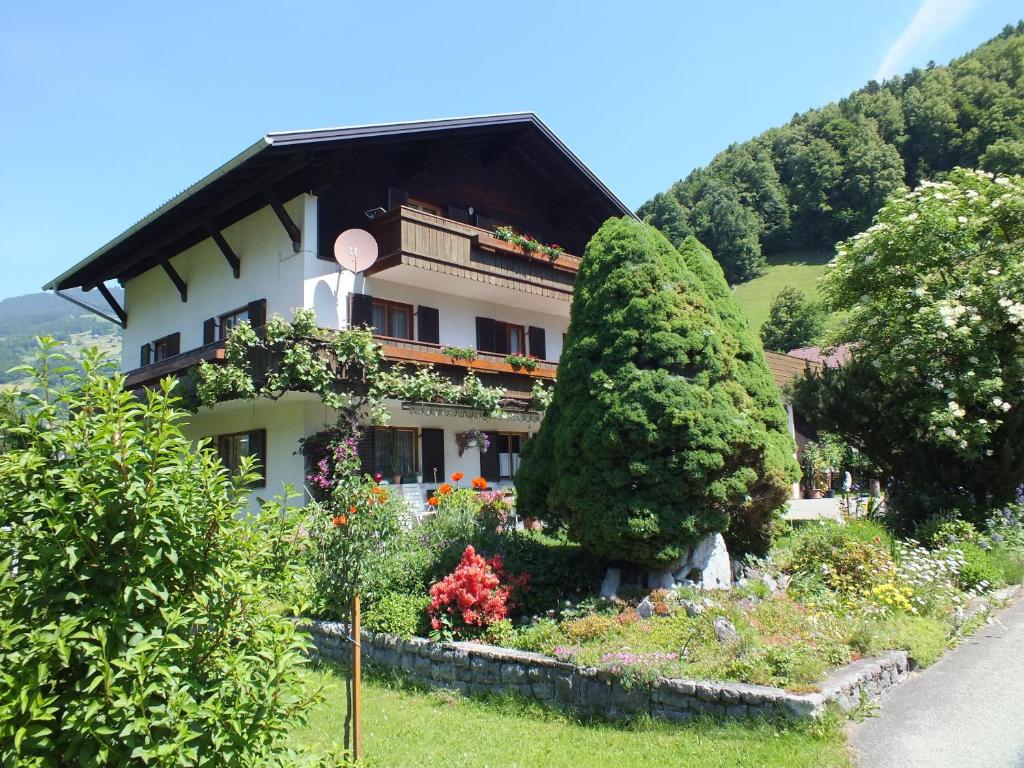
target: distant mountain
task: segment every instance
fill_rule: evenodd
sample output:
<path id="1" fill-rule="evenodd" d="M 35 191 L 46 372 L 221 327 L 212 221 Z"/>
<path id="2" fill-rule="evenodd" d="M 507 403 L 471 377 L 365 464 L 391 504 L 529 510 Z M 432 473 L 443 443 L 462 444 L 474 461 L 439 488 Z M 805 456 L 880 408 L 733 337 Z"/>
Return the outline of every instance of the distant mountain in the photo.
<path id="1" fill-rule="evenodd" d="M 121 346 L 121 328 L 74 304 L 51 293 L 34 293 L 0 300 L 0 384 L 19 387 L 24 381 L 23 375 L 8 373 L 11 368 L 31 361 L 37 347 L 36 336 L 49 336 L 61 341 L 72 356 L 78 357 L 85 348 L 96 346 L 115 357 L 119 357 Z M 98 294 L 91 292 L 87 294 L 77 290 L 68 290 L 65 294 L 110 314 L 109 308 Z M 123 290 L 112 287 L 111 292 L 118 301 L 123 301 Z"/>

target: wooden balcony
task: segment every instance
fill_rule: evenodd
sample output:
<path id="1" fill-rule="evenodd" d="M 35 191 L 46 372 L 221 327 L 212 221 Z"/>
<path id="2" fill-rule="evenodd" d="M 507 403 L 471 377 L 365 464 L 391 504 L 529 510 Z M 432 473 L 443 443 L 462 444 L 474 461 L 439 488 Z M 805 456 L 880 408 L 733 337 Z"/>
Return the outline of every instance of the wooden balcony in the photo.
<path id="1" fill-rule="evenodd" d="M 368 276 L 397 273 L 401 270 L 408 273 L 410 281 L 418 281 L 424 278 L 424 270 L 446 277 L 465 278 L 486 284 L 570 302 L 574 280 L 580 264 L 580 257 L 563 253 L 554 258 L 539 252 L 529 253 L 519 246 L 503 241 L 487 230 L 408 207 L 401 206 L 372 221 L 367 228 L 378 241 L 379 253 L 377 262 L 364 272 Z"/>
<path id="2" fill-rule="evenodd" d="M 386 359 L 399 362 L 422 363 L 451 366 L 488 374 L 518 374 L 543 379 L 555 379 L 557 374 L 557 363 L 552 361 L 537 361 L 537 367 L 532 371 L 521 369 L 514 369 L 505 359 L 505 354 L 478 351 L 476 359 L 472 360 L 453 358 L 443 353 L 444 346 L 426 342 L 375 335 L 375 339 L 381 346 Z"/>
<path id="3" fill-rule="evenodd" d="M 125 389 L 133 390 L 152 384 L 167 376 L 180 376 L 203 361 L 212 362 L 220 362 L 224 356 L 224 341 L 218 341 L 174 356 L 149 365 L 126 371 Z"/>

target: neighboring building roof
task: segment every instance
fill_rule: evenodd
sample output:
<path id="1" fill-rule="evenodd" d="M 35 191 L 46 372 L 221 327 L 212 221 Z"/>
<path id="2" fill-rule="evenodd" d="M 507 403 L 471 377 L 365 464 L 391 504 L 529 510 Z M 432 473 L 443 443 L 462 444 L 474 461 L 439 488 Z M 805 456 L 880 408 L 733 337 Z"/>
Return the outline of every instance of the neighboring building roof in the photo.
<path id="1" fill-rule="evenodd" d="M 796 379 L 802 376 L 806 370 L 814 371 L 820 369 L 821 364 L 817 362 L 799 358 L 776 352 L 765 350 L 765 360 L 777 386 L 782 389 Z"/>
<path id="2" fill-rule="evenodd" d="M 787 356 L 808 361 L 831 368 L 842 367 L 850 358 L 853 345 L 849 343 L 844 343 L 834 348 L 824 349 L 814 346 L 795 349 L 788 352 Z"/>
<path id="3" fill-rule="evenodd" d="M 222 227 L 249 214 L 267 203 L 261 196 L 268 188 L 283 201 L 309 189 L 310 178 L 325 172 L 312 161 L 343 145 L 365 146 L 372 143 L 413 141 L 525 129 L 540 137 L 566 167 L 598 194 L 610 215 L 635 215 L 534 113 L 526 112 L 506 114 L 270 133 L 173 198 L 44 286 L 44 290 L 83 287 L 89 289 L 106 280 L 130 276 L 150 267 L 209 236 L 205 226 Z"/>

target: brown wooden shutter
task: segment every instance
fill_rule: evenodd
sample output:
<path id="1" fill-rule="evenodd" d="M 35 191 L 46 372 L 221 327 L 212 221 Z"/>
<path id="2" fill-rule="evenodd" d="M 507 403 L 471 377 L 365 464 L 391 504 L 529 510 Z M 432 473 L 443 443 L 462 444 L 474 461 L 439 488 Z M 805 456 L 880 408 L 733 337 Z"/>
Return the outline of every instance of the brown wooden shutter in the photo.
<path id="1" fill-rule="evenodd" d="M 180 332 L 176 332 L 166 337 L 167 353 L 167 357 L 177 356 L 180 352 Z"/>
<path id="2" fill-rule="evenodd" d="M 509 354 L 511 351 L 509 343 L 509 338 L 508 329 L 505 325 L 495 323 L 495 331 L 494 344 L 491 351 L 501 354 Z"/>
<path id="3" fill-rule="evenodd" d="M 499 450 L 498 439 L 498 434 L 493 432 L 486 432 L 490 442 L 490 446 L 487 451 L 480 454 L 481 476 L 490 482 L 495 482 L 500 480 L 500 471 L 498 454 Z"/>
<path id="4" fill-rule="evenodd" d="M 387 187 L 387 210 L 390 211 L 406 202 L 409 198 L 409 194 L 403 190 L 398 189 L 391 187 Z"/>
<path id="5" fill-rule="evenodd" d="M 144 367 L 150 365 L 152 362 L 152 344 L 148 343 L 141 345 L 140 353 L 140 367 Z"/>
<path id="6" fill-rule="evenodd" d="M 495 320 L 481 317 L 476 317 L 476 348 L 480 351 L 488 351 L 492 352 L 496 351 L 496 333 Z"/>
<path id="7" fill-rule="evenodd" d="M 375 428 L 371 427 L 365 427 L 361 433 L 357 443 L 357 449 L 360 461 L 362 473 L 367 474 L 372 476 L 376 471 L 375 464 Z"/>
<path id="8" fill-rule="evenodd" d="M 444 454 L 444 429 L 428 429 L 421 429 L 422 440 L 421 445 L 421 464 L 424 483 L 440 483 L 446 481 Z"/>
<path id="9" fill-rule="evenodd" d="M 417 309 L 417 339 L 420 341 L 437 344 L 439 343 L 439 311 L 435 308 L 420 305 Z"/>
<path id="10" fill-rule="evenodd" d="M 368 326 L 373 329 L 373 300 L 371 296 L 364 294 L 352 294 L 350 306 L 350 325 L 354 328 L 362 326 Z"/>
<path id="11" fill-rule="evenodd" d="M 474 218 L 476 226 L 485 230 L 492 231 L 496 229 L 498 225 L 498 221 L 484 214 L 477 213 Z"/>
<path id="12" fill-rule="evenodd" d="M 249 303 L 247 307 L 250 324 L 253 329 L 258 329 L 264 327 L 266 323 L 266 299 L 259 299 Z"/>
<path id="13" fill-rule="evenodd" d="M 529 353 L 534 357 L 542 360 L 546 360 L 546 341 L 545 330 L 539 327 L 529 326 L 528 332 L 529 340 Z"/>
<path id="14" fill-rule="evenodd" d="M 249 433 L 249 441 L 250 453 L 255 457 L 258 464 L 257 471 L 260 475 L 262 481 L 254 483 L 254 487 L 265 487 L 267 479 L 267 456 L 266 433 L 265 429 L 255 430 Z"/>
<path id="15" fill-rule="evenodd" d="M 203 322 L 203 341 L 204 345 L 213 343 L 216 339 L 216 334 L 217 318 L 209 318 Z"/>

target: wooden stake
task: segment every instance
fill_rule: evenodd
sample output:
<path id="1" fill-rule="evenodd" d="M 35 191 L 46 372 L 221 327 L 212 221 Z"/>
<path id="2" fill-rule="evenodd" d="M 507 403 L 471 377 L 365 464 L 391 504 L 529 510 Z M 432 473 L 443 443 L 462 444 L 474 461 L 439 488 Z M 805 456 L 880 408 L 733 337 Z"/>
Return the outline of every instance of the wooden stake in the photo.
<path id="1" fill-rule="evenodd" d="M 356 761 L 360 760 L 362 756 L 362 736 L 361 717 L 362 709 L 361 686 L 361 630 L 360 599 L 357 594 L 353 599 L 352 618 L 353 652 L 352 673 L 353 697 L 352 727 L 353 733 L 353 756 Z"/>

